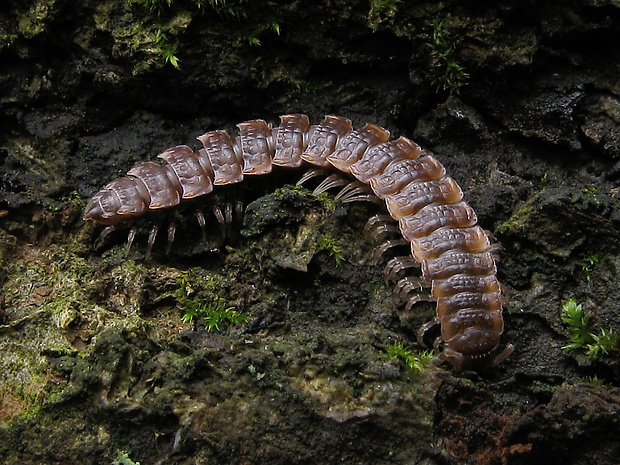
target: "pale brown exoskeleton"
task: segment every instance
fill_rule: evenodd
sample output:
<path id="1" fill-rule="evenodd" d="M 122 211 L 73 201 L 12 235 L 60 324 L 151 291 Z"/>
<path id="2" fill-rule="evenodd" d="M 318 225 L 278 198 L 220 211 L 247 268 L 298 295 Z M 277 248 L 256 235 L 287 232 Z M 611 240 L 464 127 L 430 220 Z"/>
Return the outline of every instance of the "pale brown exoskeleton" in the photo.
<path id="1" fill-rule="evenodd" d="M 195 151 L 186 146 L 172 147 L 158 156 L 164 163 L 147 162 L 136 165 L 123 177 L 114 180 L 92 197 L 84 213 L 84 218 L 106 226 L 103 236 L 122 223 L 151 211 L 173 208 L 185 200 L 194 199 L 212 193 L 214 187 L 238 183 L 246 176 L 271 173 L 273 166 L 296 168 L 306 164 L 314 168 L 301 181 L 320 174 L 329 175 L 314 192 L 345 185 L 337 197 L 345 202 L 367 200 L 384 203 L 391 218 L 398 223 L 401 239 L 386 242 L 382 250 L 405 243 L 411 246 L 411 256 L 394 258 L 388 266 L 390 277 L 405 268 L 419 264 L 423 275 L 418 278 L 402 278 L 396 287 L 405 296 L 419 285 L 431 286 L 428 297 L 416 294 L 409 298 L 408 306 L 422 299 L 437 301 L 436 319 L 420 329 L 419 338 L 431 323 L 440 323 L 442 350 L 435 359 L 436 364 L 446 361 L 459 370 L 495 365 L 512 353 L 512 344 L 498 353 L 499 338 L 503 330 L 501 289 L 496 276 L 496 267 L 489 236 L 478 226 L 475 212 L 463 199 L 463 193 L 439 161 L 418 145 L 405 137 L 389 141 L 389 131 L 371 123 L 354 131 L 349 119 L 328 115 L 320 124 L 312 125 L 304 114 L 281 115 L 281 125 L 274 128 L 261 119 L 238 123 L 239 136 L 233 137 L 221 130 L 208 132 L 198 137 L 204 148 Z M 215 208 L 214 212 L 221 223 L 230 220 L 232 210 Z M 149 237 L 148 255 L 158 230 L 154 227 Z M 174 226 L 168 228 L 168 248 L 174 239 Z M 136 232 L 132 227 L 128 242 L 128 249 Z M 198 221 L 204 229 L 204 215 L 198 213 Z M 386 231 L 397 226 L 383 226 Z"/>

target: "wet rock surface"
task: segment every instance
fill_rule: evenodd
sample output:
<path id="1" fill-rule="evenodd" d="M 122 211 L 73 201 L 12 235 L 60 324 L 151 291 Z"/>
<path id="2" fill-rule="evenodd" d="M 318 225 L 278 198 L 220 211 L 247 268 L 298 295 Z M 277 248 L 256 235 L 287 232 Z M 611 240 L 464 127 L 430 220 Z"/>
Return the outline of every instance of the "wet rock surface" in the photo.
<path id="1" fill-rule="evenodd" d="M 603 344 L 620 332 L 619 189 L 620 7 L 616 1 L 578 0 L 553 4 L 513 2 L 292 2 L 204 2 L 111 1 L 9 0 L 0 12 L 0 463 L 285 464 L 514 464 L 538 462 L 615 464 L 620 453 L 618 343 Z M 293 186 L 303 172 L 280 170 L 213 194 L 216 204 L 243 201 L 246 213 L 223 231 L 211 215 L 203 241 L 191 204 L 165 217 L 154 215 L 140 221 L 134 247 L 125 255 L 126 229 L 109 235 L 102 246 L 93 247 L 101 230 L 80 220 L 87 199 L 105 183 L 174 144 L 197 146 L 195 136 L 216 128 L 234 132 L 236 123 L 256 117 L 271 120 L 290 112 L 304 112 L 315 122 L 325 114 L 349 116 L 357 127 L 371 121 L 413 139 L 433 151 L 456 180 L 499 246 L 498 275 L 506 290 L 504 341 L 517 349 L 502 365 L 481 373 L 459 373 L 421 361 L 421 370 L 409 368 L 407 358 L 387 355 L 395 345 L 418 353 L 416 329 L 434 316 L 433 304 L 422 303 L 407 312 L 382 275 L 387 255 L 377 265 L 371 257 L 380 241 L 363 231 L 367 219 L 381 210 L 372 204 L 339 204 L 332 194 L 311 195 L 311 190 Z M 571 298 L 588 314 L 581 348 L 567 349 L 575 340 L 562 309 Z M 148 231 L 153 223 L 163 225 L 150 262 L 144 260 Z M 165 226 L 171 219 L 180 226 L 172 253 L 165 255 Z"/>

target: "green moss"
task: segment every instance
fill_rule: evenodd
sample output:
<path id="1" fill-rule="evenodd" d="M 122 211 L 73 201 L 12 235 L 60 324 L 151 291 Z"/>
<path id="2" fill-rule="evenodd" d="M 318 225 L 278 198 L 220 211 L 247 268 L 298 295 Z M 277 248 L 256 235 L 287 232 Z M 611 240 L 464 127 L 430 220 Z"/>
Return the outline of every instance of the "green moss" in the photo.
<path id="1" fill-rule="evenodd" d="M 590 194 L 594 196 L 601 193 L 600 192 L 599 189 L 593 186 L 589 186 L 591 187 L 586 187 L 582 188 L 582 192 L 585 194 Z"/>
<path id="2" fill-rule="evenodd" d="M 117 451 L 117 455 L 116 459 L 112 462 L 112 465 L 140 465 L 140 462 L 135 462 L 129 458 L 129 454 L 127 452 L 118 450 L 120 451 Z"/>
<path id="3" fill-rule="evenodd" d="M 176 50 L 176 44 L 171 43 L 168 38 L 164 30 L 160 25 L 156 25 L 157 29 L 155 38 L 155 42 L 160 48 L 161 55 L 165 62 L 170 64 L 174 67 L 178 69 L 180 68 L 180 61 L 175 54 Z"/>
<path id="4" fill-rule="evenodd" d="M 586 384 L 591 384 L 589 385 L 600 387 L 608 391 L 610 391 L 614 389 L 614 388 L 613 384 L 607 383 L 603 380 L 594 375 L 595 376 L 590 376 L 585 378 L 583 381 Z"/>
<path id="5" fill-rule="evenodd" d="M 226 0 L 190 0 L 186 1 L 164 0 L 132 0 L 132 2 L 140 5 L 146 9 L 149 13 L 161 16 L 176 8 L 188 7 L 196 11 L 204 12 L 208 9 L 213 11 L 221 15 L 239 16 L 241 12 L 234 7 L 231 3 Z"/>
<path id="6" fill-rule="evenodd" d="M 99 305 L 94 300 L 97 295 L 90 292 L 97 284 L 97 273 L 87 261 L 59 246 L 51 246 L 43 251 L 33 248 L 22 254 L 23 258 L 13 261 L 9 267 L 3 289 L 7 304 L 8 324 L 0 326 L 0 332 L 4 337 L 0 337 L 0 402 L 3 408 L 0 417 L 0 422 L 9 422 L 15 419 L 26 419 L 37 414 L 43 405 L 63 399 L 67 385 L 62 379 L 64 375 L 55 373 L 50 360 L 62 358 L 69 360 L 87 357 L 93 347 L 92 342 L 105 327 L 115 331 L 125 328 L 134 328 L 139 325 L 140 316 L 137 312 L 127 317 L 121 312 L 116 313 Z M 124 281 L 126 289 L 116 281 L 106 303 L 112 307 L 119 302 L 119 308 L 131 307 L 132 301 L 126 297 L 138 292 L 142 284 L 139 272 L 128 273 L 132 266 L 128 260 L 123 271 L 116 275 L 135 282 Z M 61 380 L 58 384 L 52 383 L 53 378 Z M 118 272 L 120 266 L 110 273 Z M 136 300 L 136 310 L 140 307 Z"/>
<path id="7" fill-rule="evenodd" d="M 44 402 L 49 401 L 52 394 L 45 391 L 50 378 L 47 356 L 53 353 L 68 353 L 74 350 L 66 341 L 61 332 L 54 324 L 50 324 L 51 320 L 49 312 L 45 310 L 41 310 L 33 314 L 4 326 L 0 330 L 3 336 L 0 342 L 0 403 L 2 407 L 0 415 L 0 423 L 10 421 L 15 418 L 25 419 L 34 417 L 39 411 Z"/>
<path id="8" fill-rule="evenodd" d="M 146 20 L 134 24 L 129 23 L 114 31 L 117 41 L 117 50 L 120 55 L 129 52 L 133 55 L 140 55 L 144 57 L 136 66 L 136 71 L 142 71 L 155 65 L 168 63 L 177 68 L 180 68 L 180 61 L 176 55 L 177 51 L 177 41 L 176 37 L 186 29 L 192 19 L 190 13 L 183 11 L 167 21 L 150 23 Z"/>
<path id="9" fill-rule="evenodd" d="M 327 251 L 335 260 L 336 266 L 340 266 L 343 260 L 343 253 L 341 245 L 332 237 L 324 234 L 320 236 L 319 241 L 319 245 L 322 249 Z"/>
<path id="10" fill-rule="evenodd" d="M 200 14 L 195 7 L 160 10 L 154 6 L 150 8 L 144 2 L 136 0 L 120 4 L 112 2 L 102 4 L 97 7 L 94 19 L 96 28 L 112 35 L 113 39 L 113 56 L 130 59 L 134 62 L 134 73 L 139 73 L 154 67 L 159 67 L 169 64 L 177 68 L 181 67 L 177 52 L 179 39 L 185 31 L 195 15 Z M 154 4 L 166 2 L 150 2 Z M 89 43 L 86 37 L 85 42 Z"/>
<path id="11" fill-rule="evenodd" d="M 420 372 L 425 368 L 429 366 L 434 356 L 431 351 L 424 351 L 420 353 L 416 353 L 406 348 L 400 343 L 395 343 L 385 348 L 386 353 L 385 355 L 387 359 L 398 358 L 404 362 L 408 368 L 414 372 Z"/>
<path id="12" fill-rule="evenodd" d="M 577 304 L 574 299 L 570 299 L 562 307 L 563 314 L 562 321 L 568 325 L 571 335 L 571 342 L 563 347 L 563 349 L 573 350 L 584 349 L 588 357 L 592 359 L 596 359 L 606 355 L 613 355 L 617 356 L 620 349 L 619 340 L 616 334 L 611 330 L 607 331 L 602 327 L 597 335 L 591 321 L 591 315 L 583 310 L 582 304 Z"/>
<path id="13" fill-rule="evenodd" d="M 584 347 L 591 338 L 589 329 L 590 323 L 590 315 L 584 312 L 581 304 L 577 304 L 574 299 L 570 299 L 562 307 L 563 312 L 562 321 L 568 325 L 569 325 L 571 334 L 571 344 L 564 346 L 563 349 L 578 349 Z"/>
<path id="14" fill-rule="evenodd" d="M 368 24 L 373 31 L 377 31 L 381 23 L 393 18 L 396 14 L 398 5 L 403 2 L 400 0 L 371 0 L 371 4 L 368 16 Z"/>
<path id="15" fill-rule="evenodd" d="M 27 11 L 19 17 L 18 24 L 19 31 L 25 38 L 31 38 L 36 36 L 45 30 L 48 24 L 54 18 L 56 0 L 39 0 L 34 2 Z"/>
<path id="16" fill-rule="evenodd" d="M 531 221 L 531 214 L 536 210 L 531 203 L 526 203 L 519 208 L 508 220 L 503 223 L 499 225 L 498 230 L 501 233 L 513 232 L 517 232 L 521 230 L 527 229 L 530 221 Z"/>
<path id="17" fill-rule="evenodd" d="M 292 79 L 292 83 L 295 88 L 299 93 L 306 94 L 313 94 L 318 93 L 332 86 L 332 81 L 322 81 L 298 80 Z"/>
<path id="18" fill-rule="evenodd" d="M 466 85 L 469 75 L 465 70 L 464 67 L 457 62 L 457 50 L 460 40 L 454 38 L 453 34 L 448 30 L 442 21 L 436 19 L 431 22 L 432 32 L 431 42 L 427 44 L 430 50 L 430 54 L 432 61 L 432 65 L 430 75 L 432 83 L 436 86 L 438 92 L 443 91 L 458 94 L 461 87 Z"/>
<path id="19" fill-rule="evenodd" d="M 180 304 L 184 307 L 185 312 L 182 318 L 185 323 L 197 321 L 203 322 L 208 332 L 214 330 L 218 331 L 226 324 L 236 325 L 245 321 L 247 317 L 242 311 L 238 311 L 233 307 L 225 307 L 224 302 L 220 301 L 212 303 L 204 303 L 193 300 L 186 300 Z"/>
<path id="20" fill-rule="evenodd" d="M 314 196 L 321 202 L 322 207 L 328 212 L 333 213 L 336 209 L 340 202 L 336 199 L 335 199 L 334 195 L 327 192 L 323 192 Z"/>
<path id="21" fill-rule="evenodd" d="M 598 254 L 592 254 L 592 255 L 585 257 L 578 262 L 577 265 L 581 269 L 585 276 L 586 281 L 590 282 L 592 278 L 592 272 L 595 265 L 602 263 L 605 259 L 604 255 Z"/>
<path id="22" fill-rule="evenodd" d="M 259 37 L 261 35 L 266 31 L 274 32 L 276 35 L 280 35 L 280 27 L 279 23 L 275 21 L 271 22 L 267 21 L 267 22 L 263 24 L 259 24 L 252 30 L 246 36 L 247 43 L 252 46 L 261 46 L 261 41 Z"/>
<path id="23" fill-rule="evenodd" d="M 177 282 L 178 288 L 174 295 L 184 312 L 181 320 L 185 323 L 199 322 L 203 323 L 208 331 L 214 330 L 219 331 L 225 324 L 235 325 L 244 322 L 247 318 L 246 314 L 234 308 L 225 306 L 226 301 L 222 296 L 218 294 L 221 289 L 221 283 L 216 279 L 207 279 L 205 288 L 202 293 L 194 289 L 195 283 L 191 284 L 187 277 L 182 277 Z"/>
<path id="24" fill-rule="evenodd" d="M 248 4 L 223 0 L 133 0 L 127 3 L 134 20 L 114 29 L 117 33 L 118 44 L 128 43 L 132 52 L 146 57 L 137 67 L 137 71 L 168 63 L 179 70 L 182 62 L 178 56 L 182 37 L 190 22 L 195 18 L 204 18 L 214 15 L 219 21 L 234 21 L 239 24 L 230 29 L 230 44 L 234 47 L 241 47 L 246 45 L 257 46 L 261 44 L 261 36 L 265 33 L 280 34 L 280 23 L 270 14 L 264 13 L 272 7 L 272 3 L 267 1 Z M 257 20 L 259 12 L 265 16 L 263 21 Z M 241 24 L 246 17 L 251 18 L 252 21 Z M 139 8 L 132 8 L 135 4 Z"/>
<path id="25" fill-rule="evenodd" d="M 315 198 L 308 190 L 300 186 L 286 186 L 277 189 L 270 195 L 249 204 L 244 215 L 244 228 L 241 233 L 247 237 L 264 234 L 271 231 L 275 228 L 285 225 L 303 222 L 304 215 Z"/>

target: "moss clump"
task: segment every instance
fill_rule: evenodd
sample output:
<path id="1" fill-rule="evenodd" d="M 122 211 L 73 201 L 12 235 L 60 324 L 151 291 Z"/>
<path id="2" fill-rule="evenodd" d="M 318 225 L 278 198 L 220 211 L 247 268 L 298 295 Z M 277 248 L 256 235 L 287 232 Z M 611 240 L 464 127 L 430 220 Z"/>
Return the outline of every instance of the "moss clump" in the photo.
<path id="1" fill-rule="evenodd" d="M 258 2 L 247 5 L 243 2 L 234 2 L 223 0 L 133 0 L 128 3 L 130 14 L 138 21 L 127 23 L 122 29 L 131 31 L 132 51 L 144 53 L 149 57 L 142 65 L 148 67 L 157 63 L 169 64 L 178 69 L 181 67 L 181 61 L 177 54 L 179 50 L 182 36 L 192 20 L 196 17 L 205 18 L 214 13 L 216 18 L 223 21 L 232 20 L 239 23 L 246 18 L 253 18 L 252 23 L 234 28 L 232 43 L 238 46 L 246 45 L 255 46 L 261 45 L 260 37 L 266 30 L 279 36 L 280 32 L 280 23 L 269 14 L 263 22 L 256 22 L 257 11 L 262 13 L 274 5 L 270 2 Z M 136 4 L 139 8 L 130 8 Z M 132 24 L 136 27 L 131 30 Z"/>
<path id="2" fill-rule="evenodd" d="M 181 320 L 186 323 L 200 322 L 204 324 L 208 332 L 214 330 L 219 331 L 223 325 L 228 324 L 235 325 L 244 322 L 247 318 L 246 314 L 234 308 L 225 306 L 226 301 L 222 296 L 217 294 L 219 286 L 219 282 L 215 279 L 206 281 L 207 288 L 210 288 L 206 297 L 201 298 L 197 297 L 198 293 L 194 291 L 192 286 L 186 277 L 182 277 L 177 282 L 179 287 L 174 295 L 184 312 Z"/>
<path id="3" fill-rule="evenodd" d="M 562 307 L 563 312 L 562 321 L 568 325 L 571 334 L 570 343 L 563 347 L 563 349 L 577 350 L 578 349 L 585 349 L 587 356 L 592 359 L 596 359 L 606 355 L 618 354 L 619 348 L 619 341 L 617 336 L 612 330 L 608 331 L 602 328 L 598 334 L 594 332 L 590 313 L 584 311 L 582 304 L 577 304 L 574 299 L 570 299 Z"/>
<path id="4" fill-rule="evenodd" d="M 427 44 L 430 50 L 430 55 L 432 60 L 431 77 L 431 81 L 436 87 L 438 92 L 443 91 L 447 91 L 450 93 L 458 94 L 460 88 L 466 84 L 469 77 L 463 66 L 457 62 L 457 50 L 460 40 L 454 38 L 453 34 L 450 33 L 442 21 L 436 19 L 431 23 L 432 31 L 431 42 Z"/>
<path id="5" fill-rule="evenodd" d="M 598 264 L 602 263 L 606 257 L 600 254 L 593 254 L 583 258 L 577 264 L 584 274 L 586 279 L 586 281 L 590 282 L 592 278 L 593 267 Z"/>
<path id="6" fill-rule="evenodd" d="M 343 251 L 341 246 L 333 237 L 326 235 L 321 235 L 319 239 L 319 246 L 324 250 L 328 252 L 334 259 L 336 266 L 340 266 L 343 260 Z"/>
<path id="7" fill-rule="evenodd" d="M 112 328 L 116 331 L 123 328 L 133 328 L 140 324 L 139 298 L 135 301 L 128 299 L 143 287 L 144 280 L 139 273 L 127 274 L 131 268 L 130 261 L 125 262 L 123 270 L 118 272 L 118 279 L 110 278 L 109 289 L 105 304 L 97 303 L 98 274 L 91 264 L 62 247 L 54 245 L 42 251 L 33 247 L 22 253 L 22 257 L 9 265 L 3 291 L 5 297 L 7 320 L 0 328 L 0 423 L 7 423 L 14 419 L 34 417 L 43 405 L 62 399 L 69 386 L 64 373 L 55 373 L 51 359 L 62 359 L 70 363 L 89 354 L 93 346 L 92 342 L 104 328 Z M 112 310 L 116 305 L 120 309 L 132 308 L 129 314 Z"/>
<path id="8" fill-rule="evenodd" d="M 434 355 L 431 351 L 424 351 L 420 353 L 416 353 L 404 347 L 402 343 L 395 343 L 385 348 L 385 355 L 387 359 L 398 358 L 404 362 L 408 368 L 414 372 L 421 372 L 424 368 L 428 367 Z"/>
<path id="9" fill-rule="evenodd" d="M 160 16 L 181 5 L 185 5 L 192 9 L 199 11 L 204 12 L 207 8 L 221 15 L 226 15 L 239 16 L 239 11 L 234 9 L 234 8 L 230 3 L 225 0 L 191 0 L 183 2 L 172 0 L 132 0 L 136 3 L 142 6 L 150 13 Z"/>
<path id="10" fill-rule="evenodd" d="M 403 0 L 372 0 L 370 9 L 368 15 L 368 24 L 373 31 L 377 31 L 381 23 L 394 17 L 397 11 L 397 7 Z"/>
<path id="11" fill-rule="evenodd" d="M 127 452 L 121 451 L 120 450 L 117 452 L 117 456 L 116 458 L 112 463 L 112 465 L 140 465 L 140 462 L 136 462 L 132 460 Z"/>
<path id="12" fill-rule="evenodd" d="M 56 11 L 56 0 L 40 0 L 32 3 L 28 11 L 21 15 L 18 22 L 19 31 L 25 38 L 32 38 L 43 32 L 54 18 Z"/>

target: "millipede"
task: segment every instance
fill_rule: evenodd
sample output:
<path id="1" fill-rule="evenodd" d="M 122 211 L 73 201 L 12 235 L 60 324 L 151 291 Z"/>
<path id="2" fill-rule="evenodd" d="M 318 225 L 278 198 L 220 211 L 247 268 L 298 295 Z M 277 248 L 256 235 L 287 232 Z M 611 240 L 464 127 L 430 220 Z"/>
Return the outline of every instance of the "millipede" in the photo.
<path id="1" fill-rule="evenodd" d="M 397 245 L 408 245 L 412 252 L 406 256 L 391 258 L 386 267 L 385 275 L 395 279 L 402 270 L 417 266 L 421 268 L 421 277 L 405 277 L 397 281 L 395 290 L 408 300 L 407 308 L 421 300 L 436 301 L 436 317 L 418 330 L 418 339 L 421 343 L 424 332 L 434 324 L 440 323 L 441 333 L 434 346 L 439 352 L 433 363 L 449 362 L 456 370 L 475 369 L 497 365 L 514 350 L 510 343 L 500 352 L 498 348 L 503 327 L 501 287 L 497 278 L 494 251 L 489 236 L 477 223 L 477 214 L 464 199 L 462 190 L 431 153 L 404 136 L 391 140 L 389 131 L 371 122 L 359 129 L 353 129 L 351 121 L 344 117 L 327 115 L 321 123 L 312 126 L 306 114 L 280 115 L 280 126 L 273 127 L 261 118 L 236 124 L 240 132 L 233 138 L 224 130 L 210 131 L 197 137 L 204 147 L 196 151 L 185 145 L 170 148 L 159 154 L 160 162 L 147 161 L 137 164 L 123 176 L 112 181 L 92 197 L 82 218 L 105 226 L 100 240 L 117 227 L 149 212 L 172 209 L 180 204 L 212 193 L 215 187 L 239 183 L 247 176 L 269 174 L 274 166 L 290 168 L 310 167 L 298 184 L 317 176 L 325 177 L 313 192 L 318 193 L 339 186 L 344 186 L 336 196 L 341 202 L 369 201 L 383 204 L 388 214 L 374 215 L 367 224 L 381 231 L 398 231 L 401 238 L 386 241 L 379 249 L 380 253 Z M 212 209 L 220 224 L 232 222 L 232 205 L 227 205 L 224 211 L 217 204 Z M 147 258 L 158 232 L 154 225 L 148 239 Z M 168 253 L 174 239 L 175 225 L 168 226 Z M 205 216 L 200 210 L 196 214 L 204 238 Z M 136 227 L 131 227 L 127 243 L 128 251 L 136 235 Z M 413 291 L 428 288 L 428 294 Z"/>

